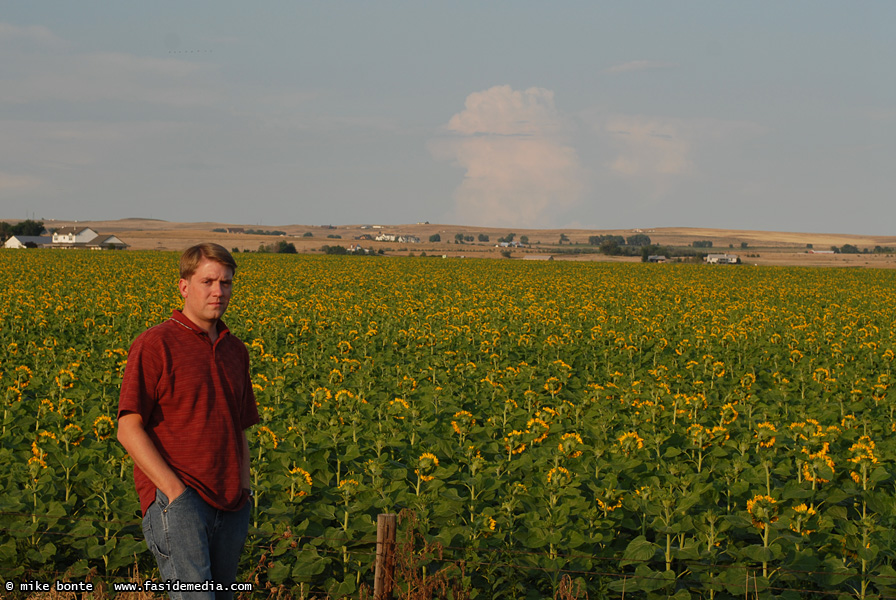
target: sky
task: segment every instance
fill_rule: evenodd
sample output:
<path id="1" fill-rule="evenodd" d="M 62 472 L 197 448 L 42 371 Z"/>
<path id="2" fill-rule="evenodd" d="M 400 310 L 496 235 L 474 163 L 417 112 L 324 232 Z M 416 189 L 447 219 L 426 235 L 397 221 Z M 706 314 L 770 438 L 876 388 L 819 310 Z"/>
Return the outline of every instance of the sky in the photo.
<path id="1" fill-rule="evenodd" d="M 607 2 L 459 1 L 450 2 L 226 1 L 91 2 L 4 0 L 0 19 L 0 219 L 107 220 L 133 217 L 255 225 L 394 224 L 422 222 L 500 227 L 609 229 L 663 227 L 698 227 L 886 235 L 896 233 L 896 1 Z"/>

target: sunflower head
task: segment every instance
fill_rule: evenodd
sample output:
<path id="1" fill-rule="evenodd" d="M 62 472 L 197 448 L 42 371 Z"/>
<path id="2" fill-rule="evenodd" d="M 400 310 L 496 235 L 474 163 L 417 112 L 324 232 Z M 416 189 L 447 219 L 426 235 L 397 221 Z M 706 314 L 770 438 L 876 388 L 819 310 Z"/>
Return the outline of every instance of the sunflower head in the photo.
<path id="1" fill-rule="evenodd" d="M 557 466 L 548 471 L 547 476 L 547 483 L 551 486 L 560 488 L 569 485 L 572 480 L 572 476 L 569 470 L 561 466 Z"/>
<path id="2" fill-rule="evenodd" d="M 765 448 L 771 448 L 775 445 L 777 431 L 774 425 L 769 422 L 764 422 L 756 425 L 756 430 L 753 437 L 758 441 L 760 447 Z"/>
<path id="3" fill-rule="evenodd" d="M 100 415 L 93 421 L 93 430 L 96 437 L 99 441 L 104 441 L 110 438 L 115 431 L 115 425 L 112 419 L 106 415 Z"/>
<path id="4" fill-rule="evenodd" d="M 292 480 L 293 485 L 297 488 L 296 497 L 302 497 L 308 495 L 310 492 L 313 482 L 311 475 L 306 470 L 299 467 L 295 467 L 288 472 Z"/>
<path id="5" fill-rule="evenodd" d="M 257 434 L 259 441 L 265 448 L 276 449 L 279 443 L 279 440 L 275 433 L 269 428 L 264 425 L 257 430 Z"/>
<path id="6" fill-rule="evenodd" d="M 467 435 L 476 423 L 476 421 L 472 414 L 466 411 L 462 410 L 454 413 L 454 419 L 451 421 L 452 427 L 456 434 L 461 435 Z"/>
<path id="7" fill-rule="evenodd" d="M 559 453 L 568 458 L 576 458 L 581 456 L 582 452 L 580 448 L 584 446 L 582 439 L 577 433 L 567 433 L 562 436 L 558 447 Z"/>
<path id="8" fill-rule="evenodd" d="M 627 432 L 621 435 L 617 440 L 621 451 L 627 456 L 629 456 L 644 447 L 643 439 L 636 432 L 632 431 L 633 432 Z"/>
<path id="9" fill-rule="evenodd" d="M 432 481 L 435 477 L 434 473 L 439 464 L 438 458 L 433 453 L 425 452 L 419 456 L 417 463 L 417 467 L 415 471 L 422 481 Z"/>
<path id="10" fill-rule="evenodd" d="M 770 496 L 764 495 L 757 495 L 747 502 L 747 510 L 751 517 L 753 525 L 761 530 L 778 520 L 777 511 L 777 501 Z"/>

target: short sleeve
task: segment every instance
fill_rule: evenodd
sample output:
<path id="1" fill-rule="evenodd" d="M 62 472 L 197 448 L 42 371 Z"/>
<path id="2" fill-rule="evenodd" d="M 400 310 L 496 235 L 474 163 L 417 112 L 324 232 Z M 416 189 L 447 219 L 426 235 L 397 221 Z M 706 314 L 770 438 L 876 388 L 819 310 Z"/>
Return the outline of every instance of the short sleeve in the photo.
<path id="1" fill-rule="evenodd" d="M 145 333 L 134 341 L 129 351 L 120 394 L 118 413 L 118 418 L 127 413 L 136 413 L 141 415 L 144 425 L 148 424 L 158 399 L 157 394 L 157 389 L 161 374 L 161 361 L 159 356 L 151 350 Z"/>

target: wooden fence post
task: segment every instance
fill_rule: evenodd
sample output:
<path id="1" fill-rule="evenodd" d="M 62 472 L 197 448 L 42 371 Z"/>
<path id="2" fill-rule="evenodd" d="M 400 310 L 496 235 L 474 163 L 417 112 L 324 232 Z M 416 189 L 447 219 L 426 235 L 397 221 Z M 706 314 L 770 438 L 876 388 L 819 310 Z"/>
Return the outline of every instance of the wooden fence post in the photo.
<path id="1" fill-rule="evenodd" d="M 393 600 L 393 580 L 395 560 L 396 514 L 379 514 L 377 520 L 377 540 L 374 587 L 374 600 Z"/>

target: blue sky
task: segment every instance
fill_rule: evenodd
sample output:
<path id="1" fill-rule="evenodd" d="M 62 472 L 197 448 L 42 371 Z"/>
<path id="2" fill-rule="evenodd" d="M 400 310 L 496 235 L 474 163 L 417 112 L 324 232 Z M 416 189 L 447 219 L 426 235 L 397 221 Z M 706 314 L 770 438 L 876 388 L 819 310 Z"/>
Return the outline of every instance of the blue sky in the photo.
<path id="1" fill-rule="evenodd" d="M 684 226 L 893 235 L 896 209 L 896 2 L 445 2 L 41 2 L 5 0 L 0 27 L 0 218 L 111 219 L 133 217 L 270 225 L 437 222 L 487 226 L 613 228 Z"/>

